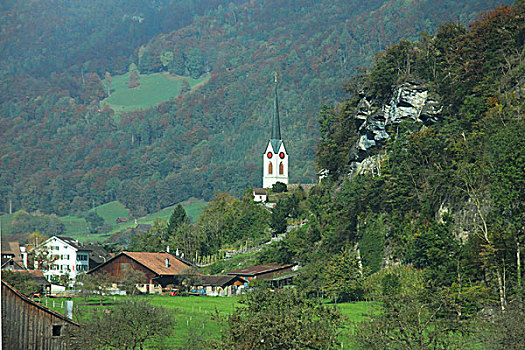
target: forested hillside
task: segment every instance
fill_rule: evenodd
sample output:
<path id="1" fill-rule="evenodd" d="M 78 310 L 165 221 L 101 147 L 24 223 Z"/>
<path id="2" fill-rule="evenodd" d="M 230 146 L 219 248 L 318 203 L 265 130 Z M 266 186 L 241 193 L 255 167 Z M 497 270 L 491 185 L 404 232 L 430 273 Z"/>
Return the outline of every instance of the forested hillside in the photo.
<path id="1" fill-rule="evenodd" d="M 2 61 L 0 145 L 1 150 L 0 211 L 17 210 L 52 212 L 62 215 L 118 199 L 139 216 L 193 196 L 207 199 L 220 189 L 240 195 L 245 187 L 260 183 L 260 152 L 268 135 L 271 101 L 270 93 L 272 72 L 279 73 L 283 136 L 291 155 L 291 182 L 312 182 L 315 174 L 313 164 L 319 132 L 317 118 L 322 103 L 333 103 L 342 97 L 341 87 L 354 73 L 354 67 L 369 64 L 377 51 L 403 38 L 416 39 L 422 31 L 433 32 L 441 22 L 449 20 L 466 22 L 476 19 L 480 12 L 498 5 L 500 1 L 469 1 L 462 5 L 454 1 L 334 1 L 330 2 L 269 0 L 225 3 L 218 1 L 127 2 L 124 7 L 112 2 L 9 2 L 2 5 Z M 138 68 L 138 76 L 160 71 L 196 77 L 209 72 L 211 79 L 198 90 L 148 110 L 120 114 L 99 103 L 109 93 L 103 77 L 124 73 L 132 63 Z"/>
<path id="2" fill-rule="evenodd" d="M 317 156 L 318 165 L 330 171 L 328 176 L 310 192 L 308 200 L 300 203 L 307 224 L 291 232 L 282 243 L 265 252 L 262 261 L 296 262 L 303 265 L 300 286 L 314 294 L 319 291 L 346 299 L 379 298 L 385 301 L 382 315 L 363 325 L 357 333 L 363 347 L 374 349 L 395 348 L 394 344 L 416 344 L 423 339 L 425 344 L 414 348 L 431 348 L 437 344 L 443 348 L 468 348 L 466 339 L 471 336 L 486 349 L 520 348 L 523 331 L 523 248 L 525 236 L 525 126 L 524 118 L 525 37 L 524 4 L 520 3 L 491 10 L 468 28 L 452 23 L 444 25 L 433 36 L 426 36 L 417 42 L 401 41 L 377 56 L 369 71 L 353 78 L 347 85 L 349 95 L 344 103 L 324 109 L 320 120 L 322 136 Z M 418 93 L 440 106 L 434 110 L 432 121 L 422 117 L 427 112 L 423 103 L 414 119 L 411 115 Z M 487 310 L 512 310 L 491 319 L 492 324 L 486 324 Z M 484 327 L 492 329 L 490 334 L 474 333 Z M 428 326 L 436 333 L 425 333 Z"/>

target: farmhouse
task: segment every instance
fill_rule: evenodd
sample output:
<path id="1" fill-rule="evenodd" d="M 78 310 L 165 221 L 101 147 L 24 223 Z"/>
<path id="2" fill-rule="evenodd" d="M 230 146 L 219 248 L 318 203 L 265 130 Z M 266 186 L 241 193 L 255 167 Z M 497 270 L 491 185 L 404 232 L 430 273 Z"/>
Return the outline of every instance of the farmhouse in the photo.
<path id="1" fill-rule="evenodd" d="M 2 326 L 2 348 L 13 350 L 33 350 L 46 350 L 50 349 L 62 350 L 68 348 L 68 339 L 73 329 L 80 326 L 67 317 L 49 309 L 35 302 L 22 294 L 6 282 L 2 280 L 1 292 Z"/>
<path id="2" fill-rule="evenodd" d="M 175 278 L 193 273 L 195 268 L 193 264 L 170 253 L 164 252 L 160 253 L 138 252 L 122 252 L 111 259 L 89 271 L 88 274 L 92 274 L 107 273 L 114 282 L 121 283 L 128 279 L 131 272 L 139 271 L 144 275 L 138 287 L 142 292 L 151 293 L 161 292 L 163 287 L 173 282 Z"/>
<path id="3" fill-rule="evenodd" d="M 266 263 L 268 264 L 259 265 L 245 268 L 224 273 L 224 274 L 234 276 L 240 277 L 249 281 L 253 279 L 270 279 L 280 278 L 285 275 L 292 274 L 292 268 L 295 266 L 290 264 L 284 265 L 280 265 L 276 263 Z"/>

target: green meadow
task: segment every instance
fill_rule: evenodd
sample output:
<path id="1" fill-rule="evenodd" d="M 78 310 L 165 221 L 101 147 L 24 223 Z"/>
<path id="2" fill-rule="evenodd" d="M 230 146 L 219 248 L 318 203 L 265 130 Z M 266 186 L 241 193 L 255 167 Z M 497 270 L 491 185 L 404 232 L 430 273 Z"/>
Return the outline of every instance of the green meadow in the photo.
<path id="1" fill-rule="evenodd" d="M 192 296 L 184 297 L 180 296 L 172 297 L 164 295 L 145 295 L 141 296 L 110 296 L 105 298 L 103 308 L 110 308 L 114 305 L 130 298 L 142 299 L 149 302 L 155 306 L 161 306 L 173 313 L 176 323 L 172 336 L 165 342 L 166 348 L 176 349 L 184 345 L 184 341 L 188 335 L 188 329 L 201 332 L 206 339 L 218 339 L 220 335 L 220 325 L 211 317 L 217 312 L 223 317 L 231 313 L 235 307 L 242 306 L 239 302 L 240 297 L 226 297 Z M 340 340 L 344 349 L 356 349 L 351 340 L 352 323 L 365 319 L 367 313 L 377 312 L 377 302 L 353 302 L 351 303 L 332 304 L 340 310 L 345 319 L 343 328 L 341 330 Z M 81 297 L 74 297 L 74 312 L 73 319 L 81 323 L 85 320 L 86 314 L 92 309 L 100 307 L 98 298 L 89 298 L 87 304 Z M 42 304 L 64 314 L 64 299 L 54 298 L 45 300 L 41 300 Z"/>
<path id="2" fill-rule="evenodd" d="M 65 226 L 65 235 L 83 242 L 90 241 L 103 241 L 115 233 L 136 226 L 134 217 L 129 214 L 129 210 L 121 203 L 117 201 L 113 201 L 96 207 L 89 211 L 94 211 L 103 218 L 106 225 L 112 229 L 107 232 L 99 234 L 90 234 L 88 225 L 84 217 L 70 216 L 59 217 L 59 219 Z M 184 208 L 188 216 L 194 221 L 204 209 L 207 203 L 200 199 L 191 198 L 180 203 Z M 151 224 L 158 218 L 168 220 L 172 213 L 175 205 L 165 208 L 159 211 L 137 219 L 137 224 Z M 2 229 L 2 236 L 8 236 L 4 233 L 10 228 L 14 214 L 6 214 L 0 216 L 0 221 Z M 128 222 L 116 224 L 117 218 L 126 218 Z"/>
<path id="3" fill-rule="evenodd" d="M 109 237 L 115 233 L 136 226 L 134 217 L 130 216 L 129 211 L 122 203 L 115 201 L 94 208 L 90 211 L 94 211 L 103 218 L 106 224 L 112 227 L 111 231 L 99 234 L 89 234 L 85 219 L 73 216 L 61 217 L 60 220 L 66 225 L 66 235 L 76 239 L 82 242 L 89 241 L 101 241 Z M 207 203 L 203 200 L 192 198 L 180 203 L 186 211 L 187 215 L 195 220 L 203 210 Z M 143 217 L 137 218 L 137 224 L 153 224 L 154 220 L 158 218 L 168 220 L 172 213 L 175 206 L 174 205 Z M 117 218 L 126 218 L 129 222 L 116 223 Z"/>
<path id="4" fill-rule="evenodd" d="M 112 82 L 111 87 L 112 91 L 111 95 L 101 102 L 108 105 L 117 112 L 125 112 L 152 107 L 176 97 L 180 94 L 183 82 L 186 81 L 191 89 L 194 89 L 208 81 L 211 76 L 208 74 L 196 79 L 184 76 L 174 76 L 167 73 L 157 73 L 146 75 L 139 75 L 140 86 L 129 90 L 127 83 L 129 78 L 129 73 L 126 74 L 112 77 Z"/>

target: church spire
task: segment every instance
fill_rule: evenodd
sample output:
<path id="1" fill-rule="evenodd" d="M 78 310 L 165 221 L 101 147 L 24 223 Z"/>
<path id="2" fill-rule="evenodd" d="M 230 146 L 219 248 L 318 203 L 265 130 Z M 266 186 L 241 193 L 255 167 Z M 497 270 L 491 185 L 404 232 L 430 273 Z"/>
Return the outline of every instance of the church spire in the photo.
<path id="1" fill-rule="evenodd" d="M 272 126 L 272 130 L 271 139 L 274 140 L 281 140 L 280 124 L 279 115 L 278 95 L 277 94 L 277 73 L 274 73 L 275 81 L 275 92 L 274 109 L 274 113 Z"/>

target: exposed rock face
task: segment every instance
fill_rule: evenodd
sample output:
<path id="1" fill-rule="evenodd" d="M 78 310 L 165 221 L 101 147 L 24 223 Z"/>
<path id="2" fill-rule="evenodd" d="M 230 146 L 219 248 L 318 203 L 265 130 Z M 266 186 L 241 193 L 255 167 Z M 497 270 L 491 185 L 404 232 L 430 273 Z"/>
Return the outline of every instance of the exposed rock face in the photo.
<path id="1" fill-rule="evenodd" d="M 394 92 L 392 97 L 389 103 L 381 106 L 375 106 L 365 97 L 362 98 L 357 107 L 357 111 L 354 118 L 360 122 L 359 131 L 359 137 L 355 145 L 351 148 L 349 156 L 350 164 L 350 174 L 360 170 L 360 165 L 368 158 L 375 154 L 390 136 L 387 130 L 400 123 L 406 120 L 411 120 L 422 125 L 429 125 L 439 120 L 442 109 L 438 98 L 432 97 L 427 88 L 422 82 L 414 79 L 410 79 L 401 84 Z"/>

